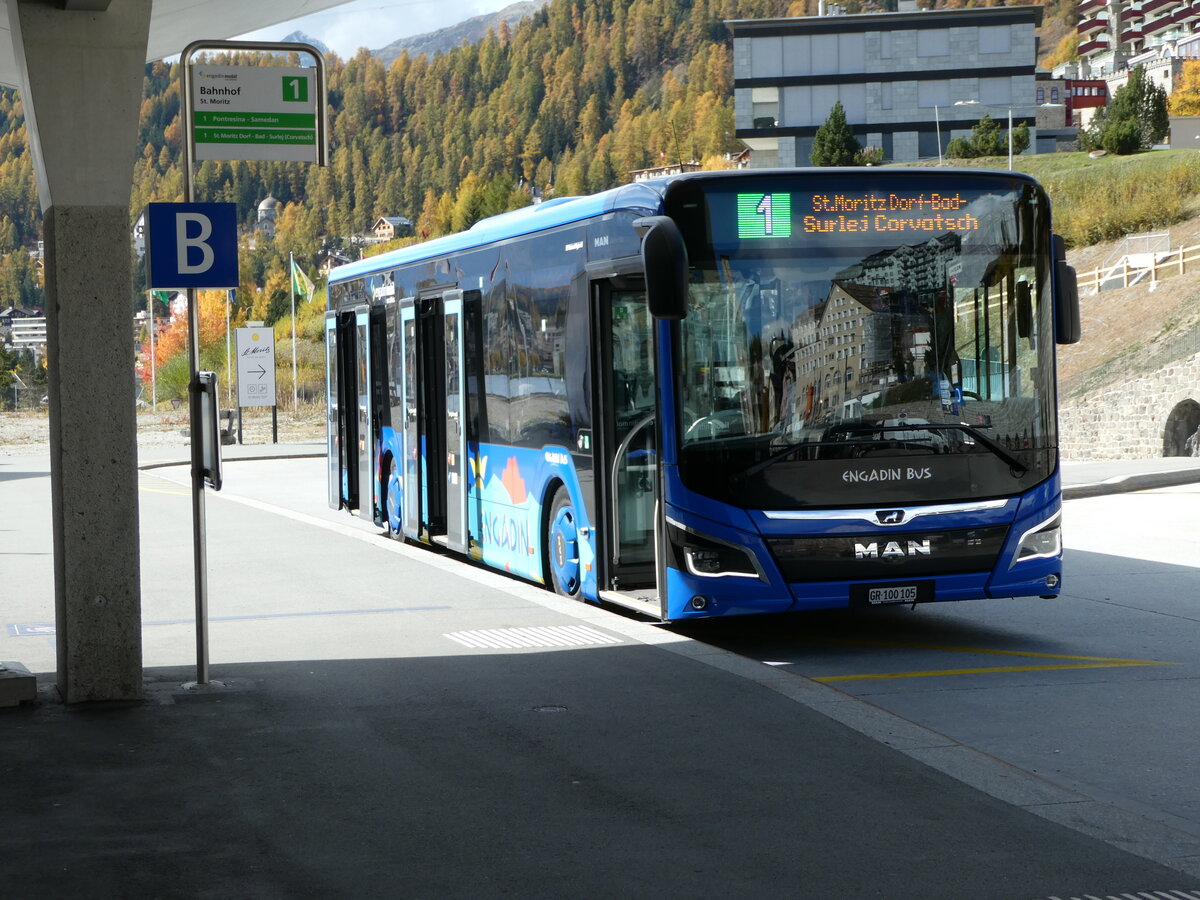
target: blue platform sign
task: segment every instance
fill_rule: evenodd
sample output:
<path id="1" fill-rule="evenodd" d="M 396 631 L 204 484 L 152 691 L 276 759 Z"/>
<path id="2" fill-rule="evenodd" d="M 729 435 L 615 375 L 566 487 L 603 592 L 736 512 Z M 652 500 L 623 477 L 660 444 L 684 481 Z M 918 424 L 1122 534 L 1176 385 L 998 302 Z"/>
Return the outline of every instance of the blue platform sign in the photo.
<path id="1" fill-rule="evenodd" d="M 155 289 L 220 288 L 236 288 L 238 283 L 237 221 L 236 203 L 173 203 L 157 202 L 147 204 L 145 217 L 146 227 L 147 287 Z"/>

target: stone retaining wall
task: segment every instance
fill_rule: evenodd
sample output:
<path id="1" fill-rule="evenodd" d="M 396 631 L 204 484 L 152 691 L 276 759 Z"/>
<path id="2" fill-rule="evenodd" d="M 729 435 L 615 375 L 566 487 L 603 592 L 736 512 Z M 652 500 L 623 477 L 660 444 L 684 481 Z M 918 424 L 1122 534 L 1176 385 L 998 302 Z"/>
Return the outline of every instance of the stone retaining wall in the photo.
<path id="1" fill-rule="evenodd" d="M 1200 457 L 1200 353 L 1082 400 L 1063 401 L 1059 413 L 1061 453 L 1063 460 L 1140 459 L 1187 455 Z"/>

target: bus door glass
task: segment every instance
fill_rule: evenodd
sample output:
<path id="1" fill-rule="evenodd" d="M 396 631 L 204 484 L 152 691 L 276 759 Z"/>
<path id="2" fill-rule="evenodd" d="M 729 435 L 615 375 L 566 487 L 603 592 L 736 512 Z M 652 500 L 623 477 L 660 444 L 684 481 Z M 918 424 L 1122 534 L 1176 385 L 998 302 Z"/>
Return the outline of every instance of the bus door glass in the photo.
<path id="1" fill-rule="evenodd" d="M 355 308 L 354 363 L 354 395 L 356 399 L 356 432 L 357 442 L 353 452 L 358 474 L 359 497 L 358 507 L 360 517 L 370 520 L 374 520 L 374 471 L 373 460 L 375 443 L 372 425 L 373 414 L 372 367 L 373 360 L 370 350 L 370 308 L 364 305 Z"/>
<path id="2" fill-rule="evenodd" d="M 616 576 L 624 587 L 653 585 L 655 556 L 654 517 L 658 497 L 656 439 L 656 397 L 652 324 L 644 290 L 607 290 L 609 302 L 600 308 L 609 320 L 599 333 L 607 336 L 608 347 L 601 349 L 608 358 L 598 371 L 610 373 L 601 406 L 604 411 L 606 495 L 609 512 L 608 526 L 609 578 Z"/>
<path id="3" fill-rule="evenodd" d="M 465 552 L 467 548 L 467 518 L 466 401 L 463 359 L 463 292 L 455 291 L 443 295 L 444 368 L 442 378 L 445 393 L 446 499 L 446 545 L 451 549 Z"/>
<path id="4" fill-rule="evenodd" d="M 376 524 L 384 525 L 384 501 L 387 485 L 382 467 L 383 442 L 384 428 L 391 424 L 391 401 L 389 395 L 389 376 L 387 363 L 389 351 L 389 302 L 376 302 L 369 311 L 370 436 L 367 444 L 370 478 L 371 517 Z"/>
<path id="5" fill-rule="evenodd" d="M 402 531 L 405 536 L 414 539 L 421 538 L 422 453 L 420 447 L 419 411 L 420 399 L 418 384 L 416 313 L 415 298 L 407 298 L 400 303 L 400 353 L 402 360 L 401 403 L 403 410 L 403 420 L 396 426 L 403 429 L 403 460 L 401 464 L 404 484 L 402 499 Z"/>
<path id="6" fill-rule="evenodd" d="M 329 415 L 336 416 L 337 457 L 331 464 L 331 468 L 336 464 L 337 472 L 331 474 L 338 493 L 337 507 L 352 510 L 359 507 L 358 426 L 356 391 L 357 345 L 355 338 L 357 316 L 352 310 L 336 313 L 332 349 L 335 354 L 331 381 L 334 403 Z"/>
<path id="7" fill-rule="evenodd" d="M 343 443 L 339 418 L 339 396 L 337 322 L 337 313 L 327 312 L 325 318 L 326 354 L 327 443 L 327 455 L 328 505 L 334 509 L 340 509 L 343 489 L 342 474 L 341 448 Z"/>

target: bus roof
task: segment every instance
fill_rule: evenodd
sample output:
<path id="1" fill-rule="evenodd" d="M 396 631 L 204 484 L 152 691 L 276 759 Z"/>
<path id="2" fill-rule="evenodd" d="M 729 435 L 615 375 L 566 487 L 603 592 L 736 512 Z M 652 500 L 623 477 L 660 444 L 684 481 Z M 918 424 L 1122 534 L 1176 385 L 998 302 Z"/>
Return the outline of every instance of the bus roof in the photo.
<path id="1" fill-rule="evenodd" d="M 329 282 L 335 283 L 374 272 L 458 252 L 576 222 L 617 210 L 624 209 L 652 213 L 659 210 L 668 177 L 625 185 L 591 196 L 555 198 L 541 203 L 480 220 L 468 230 L 401 248 L 334 268 L 330 273 Z"/>
<path id="2" fill-rule="evenodd" d="M 330 284 L 415 262 L 431 259 L 534 233 L 622 209 L 654 214 L 660 210 L 668 185 L 674 182 L 768 177 L 775 175 L 819 177 L 825 179 L 847 176 L 861 178 L 865 175 L 901 179 L 924 179 L 964 175 L 979 180 L 990 177 L 1024 180 L 1037 184 L 1034 178 L 1022 172 L 965 168 L 943 168 L 935 169 L 902 167 L 877 169 L 835 167 L 819 168 L 798 168 L 697 171 L 659 177 L 621 186 L 595 195 L 557 198 L 478 221 L 468 230 L 359 260 L 334 268 L 329 277 Z"/>

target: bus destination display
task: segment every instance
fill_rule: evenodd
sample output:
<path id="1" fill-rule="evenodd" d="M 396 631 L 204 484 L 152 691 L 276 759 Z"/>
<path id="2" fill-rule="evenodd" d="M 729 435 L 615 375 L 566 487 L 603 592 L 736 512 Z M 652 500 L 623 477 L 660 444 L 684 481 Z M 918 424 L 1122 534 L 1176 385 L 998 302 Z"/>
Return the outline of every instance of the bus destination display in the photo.
<path id="1" fill-rule="evenodd" d="M 795 195 L 787 192 L 741 193 L 737 195 L 737 236 L 739 240 L 790 238 L 797 226 L 805 234 L 926 232 L 932 234 L 975 231 L 980 228 L 980 219 L 965 210 L 969 202 L 959 193 L 872 191 L 842 193 L 830 192 Z M 794 220 L 792 214 L 793 207 L 799 208 L 800 217 Z"/>

